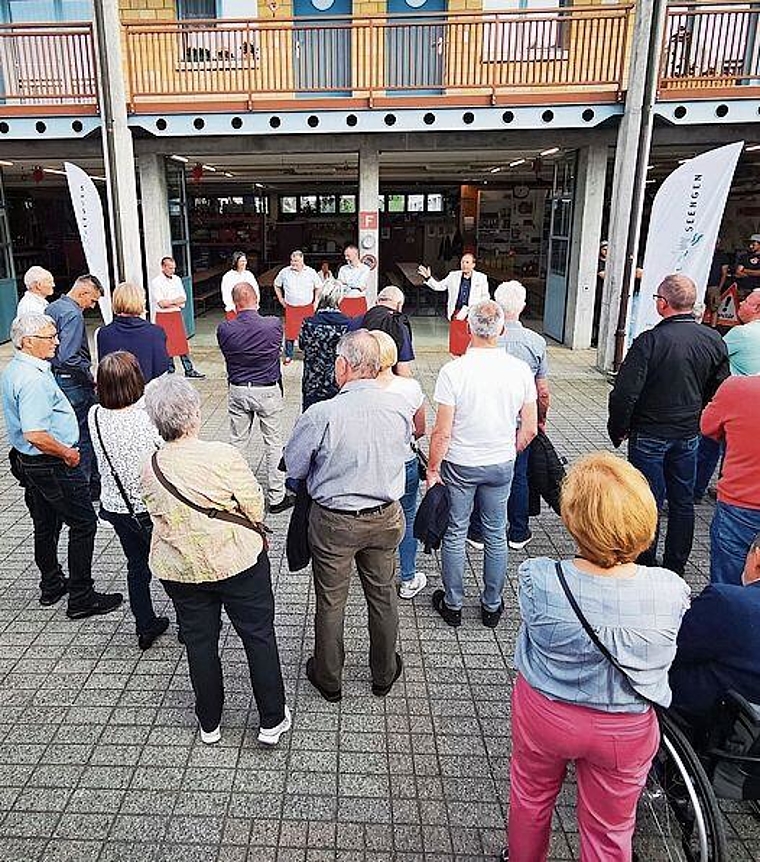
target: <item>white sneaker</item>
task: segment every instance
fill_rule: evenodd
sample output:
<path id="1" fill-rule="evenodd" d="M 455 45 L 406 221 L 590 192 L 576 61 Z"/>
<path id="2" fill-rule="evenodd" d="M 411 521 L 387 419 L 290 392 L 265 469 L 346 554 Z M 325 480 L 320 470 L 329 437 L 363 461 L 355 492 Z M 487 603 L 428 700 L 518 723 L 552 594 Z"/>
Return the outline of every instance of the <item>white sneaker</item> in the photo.
<path id="1" fill-rule="evenodd" d="M 285 704 L 284 711 L 284 718 L 277 726 L 270 728 L 260 728 L 258 736 L 258 741 L 263 744 L 271 746 L 277 745 L 282 734 L 290 729 L 292 724 L 292 718 L 290 708 Z"/>
<path id="2" fill-rule="evenodd" d="M 532 532 L 527 538 L 521 541 L 516 541 L 508 540 L 508 547 L 513 550 L 521 550 L 524 548 L 532 541 L 533 537 Z"/>
<path id="3" fill-rule="evenodd" d="M 219 725 L 217 728 L 209 732 L 207 732 L 200 728 L 200 736 L 203 743 L 207 745 L 217 744 L 221 739 L 221 730 Z"/>
<path id="4" fill-rule="evenodd" d="M 476 550 L 483 551 L 485 546 L 483 541 L 474 539 L 467 537 L 466 540 L 466 544 L 472 548 Z"/>
<path id="5" fill-rule="evenodd" d="M 424 572 L 417 572 L 412 580 L 400 581 L 399 596 L 404 599 L 412 599 L 427 586 L 427 579 Z"/>

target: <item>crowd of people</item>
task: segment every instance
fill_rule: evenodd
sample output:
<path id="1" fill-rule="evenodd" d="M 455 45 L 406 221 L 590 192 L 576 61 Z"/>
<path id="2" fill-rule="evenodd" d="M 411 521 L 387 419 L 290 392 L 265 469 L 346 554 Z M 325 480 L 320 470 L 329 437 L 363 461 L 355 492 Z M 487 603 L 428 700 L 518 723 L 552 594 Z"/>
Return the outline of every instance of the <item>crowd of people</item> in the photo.
<path id="1" fill-rule="evenodd" d="M 467 253 L 460 269 L 438 283 L 421 267 L 429 287 L 448 291 L 452 330 L 451 347 L 468 344 L 440 369 L 433 394 L 436 410 L 426 459 L 417 446 L 427 432 L 425 394 L 413 374 L 414 344 L 401 289 L 386 286 L 367 310 L 357 251 L 350 246 L 344 278 L 322 280 L 297 251 L 274 282 L 286 321 L 259 313 L 260 289 L 240 257 L 225 289 L 225 318 L 216 331 L 228 378 L 229 444 L 200 440 L 201 404 L 181 316 L 184 294 L 171 258 L 164 258 L 151 292 L 155 323 L 146 320 L 143 290 L 124 283 L 113 294 L 114 321 L 97 332 L 98 363 L 94 375 L 82 313 L 102 295 L 96 278 L 84 275 L 56 302 L 46 304 L 54 286 L 50 274 L 33 267 L 10 335 L 16 352 L 2 376 L 2 395 L 13 470 L 32 518 L 42 606 L 68 597 L 67 615 L 74 620 L 115 611 L 123 595 L 96 591 L 91 571 L 97 514 L 112 525 L 127 559 L 127 589 L 140 649 L 149 649 L 171 624 L 152 607 L 151 582 L 156 576 L 173 604 L 194 692 L 201 740 L 209 745 L 220 741 L 224 692 L 218 646 L 222 607 L 245 647 L 260 723 L 259 742 L 274 746 L 291 725 L 275 635 L 267 517 L 293 507 L 296 489 L 307 501 L 301 532 L 310 554 L 315 594 L 314 648 L 304 672 L 316 691 L 331 704 L 342 699 L 345 611 L 354 567 L 367 602 L 371 691 L 384 698 L 404 672 L 398 641 L 398 601 L 421 598 L 429 583 L 417 564 L 418 536 L 439 536 L 442 584 L 428 598 L 446 626 L 461 627 L 466 617 L 466 548 L 483 549 L 480 624 L 495 629 L 503 615 L 509 552 L 529 545 L 529 467 L 537 433 L 545 435 L 551 400 L 546 341 L 520 323 L 527 295 L 519 282 L 506 282 L 489 298 Z M 608 431 L 615 448 L 627 441 L 628 461 L 608 452 L 591 453 L 572 464 L 561 488 L 560 515 L 578 550 L 572 559 L 527 558 L 517 572 L 520 627 L 516 648 L 508 845 L 501 858 L 524 862 L 547 859 L 552 813 L 569 761 L 576 765 L 580 838 L 583 858 L 630 861 L 636 806 L 660 737 L 653 705 L 674 710 L 686 726 L 703 723 L 728 687 L 760 702 L 760 678 L 750 647 L 757 644 L 760 572 L 760 478 L 754 438 L 760 425 L 760 291 L 741 303 L 742 328 L 726 338 L 695 320 L 696 287 L 689 277 L 666 277 L 653 298 L 662 322 L 633 341 L 610 394 Z M 711 534 L 710 586 L 690 604 L 685 574 L 692 547 L 703 439 L 715 441 L 721 462 Z M 297 341 L 303 357 L 302 412 L 289 436 L 284 433 L 282 365 L 293 361 Z M 261 430 L 266 480 L 262 489 L 246 460 L 256 424 Z M 61 524 L 69 526 L 68 577 L 57 557 Z M 662 558 L 658 552 L 660 515 L 668 513 Z M 181 356 L 185 376 L 173 374 L 172 356 Z"/>

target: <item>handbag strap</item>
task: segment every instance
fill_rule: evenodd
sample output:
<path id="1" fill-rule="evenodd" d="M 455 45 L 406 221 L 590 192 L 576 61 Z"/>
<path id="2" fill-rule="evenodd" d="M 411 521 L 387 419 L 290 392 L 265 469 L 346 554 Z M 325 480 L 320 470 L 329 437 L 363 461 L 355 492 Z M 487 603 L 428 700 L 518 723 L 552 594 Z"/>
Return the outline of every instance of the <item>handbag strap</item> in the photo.
<path id="1" fill-rule="evenodd" d="M 204 507 L 194 502 L 181 493 L 177 487 L 167 478 L 158 465 L 158 453 L 154 452 L 151 459 L 151 464 L 158 481 L 171 495 L 190 508 L 205 515 L 210 519 L 224 521 L 253 530 L 259 534 L 263 541 L 265 550 L 269 548 L 267 534 L 272 532 L 263 522 L 253 522 L 244 516 L 212 507 Z"/>
<path id="2" fill-rule="evenodd" d="M 639 693 L 635 688 L 628 673 L 610 651 L 602 642 L 593 628 L 581 610 L 570 588 L 560 563 L 555 561 L 555 567 L 561 586 L 574 612 L 585 632 L 600 652 L 625 679 L 638 695 L 649 703 L 654 705 L 652 701 Z"/>
<path id="3" fill-rule="evenodd" d="M 116 471 L 110 456 L 104 444 L 98 417 L 101 406 L 97 405 L 93 415 L 97 435 L 100 447 L 118 490 L 127 508 L 129 515 L 136 520 L 137 517 L 134 507 L 118 474 Z"/>

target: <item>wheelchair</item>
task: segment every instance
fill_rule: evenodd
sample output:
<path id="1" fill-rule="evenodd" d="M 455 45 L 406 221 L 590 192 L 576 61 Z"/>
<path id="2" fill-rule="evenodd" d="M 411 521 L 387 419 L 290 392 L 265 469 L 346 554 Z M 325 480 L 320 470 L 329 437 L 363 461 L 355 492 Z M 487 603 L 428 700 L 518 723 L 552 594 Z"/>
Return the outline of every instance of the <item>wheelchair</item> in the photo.
<path id="1" fill-rule="evenodd" d="M 704 730 L 695 732 L 690 727 L 686 733 L 677 718 L 665 711 L 658 712 L 661 734 L 661 743 L 652 765 L 637 811 L 637 827 L 634 839 L 634 858 L 643 862 L 662 860 L 682 860 L 686 862 L 722 862 L 728 858 L 725 831 L 718 799 L 744 800 L 760 816 L 760 707 L 752 704 L 732 690 L 721 699 Z"/>

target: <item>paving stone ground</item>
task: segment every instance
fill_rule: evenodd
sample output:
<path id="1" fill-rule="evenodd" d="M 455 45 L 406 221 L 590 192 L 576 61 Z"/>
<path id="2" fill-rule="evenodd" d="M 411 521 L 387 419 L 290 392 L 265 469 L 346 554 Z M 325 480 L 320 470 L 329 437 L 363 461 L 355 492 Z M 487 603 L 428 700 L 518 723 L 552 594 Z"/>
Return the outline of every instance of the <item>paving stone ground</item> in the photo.
<path id="1" fill-rule="evenodd" d="M 419 561 L 428 577 L 428 589 L 411 602 L 401 602 L 400 647 L 406 670 L 386 700 L 371 696 L 367 654 L 366 611 L 360 589 L 353 586 L 347 614 L 344 698 L 340 704 L 326 704 L 305 679 L 305 662 L 311 653 L 314 598 L 309 571 L 290 574 L 283 556 L 287 515 L 274 516 L 271 555 L 277 612 L 276 627 L 293 727 L 275 750 L 262 750 L 255 741 L 258 725 L 243 649 L 226 619 L 221 635 L 226 694 L 222 743 L 209 749 L 199 742 L 184 652 L 172 631 L 145 654 L 138 650 L 129 608 L 101 619 L 68 621 L 64 606 L 40 608 L 29 518 L 4 456 L 0 463 L 0 856 L 3 862 L 355 862 L 493 860 L 502 846 L 510 757 L 509 697 L 514 674 L 512 659 L 517 623 L 515 571 L 526 555 L 570 555 L 573 546 L 556 515 L 547 512 L 531 522 L 535 539 L 525 551 L 510 554 L 505 616 L 496 631 L 481 627 L 478 610 L 478 577 L 482 555 L 469 551 L 463 626 L 450 630 L 431 609 L 430 594 L 441 583 L 437 557 L 420 554 Z M 593 353 L 550 348 L 552 403 L 548 431 L 559 451 L 571 460 L 584 452 L 609 446 L 605 433 L 607 382 L 593 368 Z M 203 397 L 204 438 L 227 440 L 226 395 L 222 363 L 214 344 L 214 314 L 201 319 L 192 347 L 197 364 L 209 377 L 197 385 Z M 415 323 L 418 351 L 417 374 L 431 397 L 437 371 L 446 358 L 444 323 L 427 319 Z M 125 560 L 109 524 L 100 523 L 93 567 L 99 588 L 125 590 Z M 733 861 L 760 859 L 760 828 L 747 807 L 724 805 Z M 563 791 L 554 824 L 551 859 L 579 858 L 572 785 Z M 712 507 L 698 508 L 695 549 L 686 577 L 698 589 L 706 582 L 708 529 Z M 286 432 L 293 426 L 299 407 L 300 360 L 285 369 Z M 174 615 L 159 584 L 152 588 L 158 612 Z M 252 467 L 263 477 L 258 436 L 248 452 Z M 0 366 L 13 354 L 7 344 L 0 348 Z"/>

